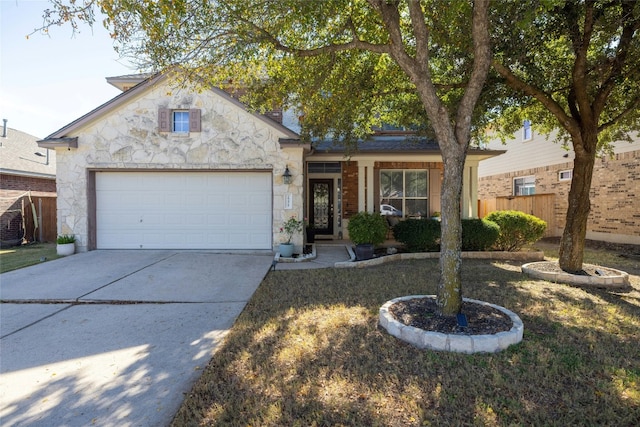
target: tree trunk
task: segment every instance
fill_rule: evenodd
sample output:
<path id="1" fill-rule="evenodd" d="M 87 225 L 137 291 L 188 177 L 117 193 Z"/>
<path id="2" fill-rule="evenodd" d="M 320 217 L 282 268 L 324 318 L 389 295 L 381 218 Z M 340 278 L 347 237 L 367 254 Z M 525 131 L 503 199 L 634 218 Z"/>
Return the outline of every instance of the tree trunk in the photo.
<path id="1" fill-rule="evenodd" d="M 461 254 L 462 238 L 460 201 L 462 192 L 462 179 L 467 147 L 460 145 L 454 140 L 447 143 L 440 143 L 441 147 L 447 145 L 447 149 L 441 149 L 443 155 L 444 169 L 444 177 L 441 192 L 441 242 L 440 265 L 440 279 L 438 284 L 437 303 L 440 315 L 447 316 L 454 316 L 460 312 L 462 303 L 462 294 L 461 271 L 462 263 Z"/>
<path id="2" fill-rule="evenodd" d="M 559 265 L 562 270 L 571 273 L 582 271 L 583 255 L 586 237 L 586 231 L 590 209 L 590 191 L 595 161 L 595 152 L 597 145 L 597 131 L 589 131 L 581 130 L 581 141 L 573 141 L 575 154 L 573 174 L 568 200 L 568 207 L 566 217 L 566 223 L 560 244 L 559 253 Z"/>

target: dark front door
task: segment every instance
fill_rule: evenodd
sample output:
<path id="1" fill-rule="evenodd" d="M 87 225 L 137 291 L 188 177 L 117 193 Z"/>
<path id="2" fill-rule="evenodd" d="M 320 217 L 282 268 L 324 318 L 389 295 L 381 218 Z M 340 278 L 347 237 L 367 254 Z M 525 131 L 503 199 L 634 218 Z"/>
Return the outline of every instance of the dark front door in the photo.
<path id="1" fill-rule="evenodd" d="M 310 179 L 310 198 L 309 202 L 310 216 L 309 220 L 314 226 L 316 235 L 333 235 L 333 179 Z"/>

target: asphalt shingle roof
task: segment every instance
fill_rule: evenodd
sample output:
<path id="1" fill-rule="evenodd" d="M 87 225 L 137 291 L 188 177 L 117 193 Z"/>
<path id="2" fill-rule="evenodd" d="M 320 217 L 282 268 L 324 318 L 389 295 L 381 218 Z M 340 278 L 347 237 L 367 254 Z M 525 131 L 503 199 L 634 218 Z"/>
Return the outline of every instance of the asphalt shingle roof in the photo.
<path id="1" fill-rule="evenodd" d="M 28 175 L 51 178 L 55 178 L 56 170 L 56 159 L 55 150 L 48 150 L 48 165 L 47 162 L 47 150 L 38 146 L 37 141 L 39 138 L 11 128 L 7 128 L 7 137 L 0 136 L 0 172 L 12 174 Z M 35 153 L 43 154 L 41 156 Z"/>

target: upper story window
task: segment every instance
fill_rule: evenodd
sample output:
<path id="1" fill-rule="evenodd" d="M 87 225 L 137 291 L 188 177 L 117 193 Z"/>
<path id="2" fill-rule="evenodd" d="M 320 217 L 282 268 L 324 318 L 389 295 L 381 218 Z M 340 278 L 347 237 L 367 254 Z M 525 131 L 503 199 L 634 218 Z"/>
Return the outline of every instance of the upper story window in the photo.
<path id="1" fill-rule="evenodd" d="M 532 139 L 533 135 L 531 126 L 531 122 L 529 120 L 525 120 L 524 119 L 523 124 L 522 141 L 528 141 Z"/>
<path id="2" fill-rule="evenodd" d="M 173 118 L 172 122 L 173 124 L 172 128 L 172 132 L 177 133 L 189 133 L 189 111 L 173 111 Z"/>
<path id="3" fill-rule="evenodd" d="M 408 170 L 380 170 L 380 195 L 381 213 L 407 217 L 423 217 L 428 215 L 428 193 L 427 170 L 406 169 Z"/>
<path id="4" fill-rule="evenodd" d="M 186 134 L 190 132 L 201 132 L 201 110 L 197 109 L 191 109 L 187 110 L 181 109 L 177 109 L 173 110 L 169 109 L 159 109 L 158 114 L 158 128 L 160 132 L 169 132 L 181 134 Z"/>
<path id="5" fill-rule="evenodd" d="M 568 181 L 572 179 L 573 175 L 572 170 L 565 170 L 559 172 L 559 181 Z"/>
<path id="6" fill-rule="evenodd" d="M 535 194 L 535 176 L 527 176 L 523 177 L 515 178 L 513 182 L 513 195 L 518 196 L 527 195 L 531 195 Z"/>

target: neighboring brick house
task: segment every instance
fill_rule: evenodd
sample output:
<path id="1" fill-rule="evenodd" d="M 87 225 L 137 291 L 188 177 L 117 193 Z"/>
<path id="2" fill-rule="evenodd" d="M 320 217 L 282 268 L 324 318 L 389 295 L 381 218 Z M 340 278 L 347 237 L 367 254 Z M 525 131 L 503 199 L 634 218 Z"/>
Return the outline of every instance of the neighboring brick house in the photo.
<path id="1" fill-rule="evenodd" d="M 492 142 L 489 147 L 506 149 L 506 153 L 500 157 L 489 159 L 481 164 L 479 170 L 479 203 L 498 200 L 500 207 L 523 206 L 525 202 L 537 200 L 539 215 L 551 225 L 547 236 L 561 236 L 565 225 L 574 154 L 544 135 L 537 135 L 530 130 L 523 129 L 518 136 L 503 145 L 498 141 Z M 640 244 L 640 137 L 634 135 L 633 142 L 620 141 L 615 143 L 613 157 L 606 156 L 596 159 L 591 190 L 591 208 L 587 228 L 587 239 L 617 243 Z"/>
<path id="2" fill-rule="evenodd" d="M 275 249 L 282 240 L 279 227 L 291 216 L 312 221 L 320 238 L 347 238 L 347 219 L 357 211 L 378 211 L 381 203 L 394 204 L 408 215 L 427 215 L 439 210 L 442 160 L 437 144 L 405 134 L 385 134 L 360 144 L 357 150 L 348 151 L 330 141 L 303 143 L 295 129 L 279 110 L 263 115 L 250 112 L 236 98 L 217 88 L 198 91 L 175 88 L 166 73 L 153 76 L 123 76 L 107 80 L 121 89 L 123 93 L 39 142 L 40 146 L 56 149 L 58 157 L 58 227 L 61 233 L 76 235 L 78 251 L 111 248 L 221 249 Z M 480 160 L 497 155 L 502 151 L 470 150 L 464 172 L 464 186 L 461 206 L 464 218 L 477 216 L 477 171 Z M 293 241 L 300 249 L 304 236 L 298 235 Z"/>
<path id="3" fill-rule="evenodd" d="M 56 157 L 54 151 L 38 147 L 37 138 L 26 133 L 8 127 L 5 119 L 1 128 L 0 145 L 0 241 L 4 247 L 21 243 L 26 234 L 23 225 L 23 204 L 28 203 L 29 195 L 33 198 L 40 197 L 56 197 L 55 175 L 56 171 Z"/>

